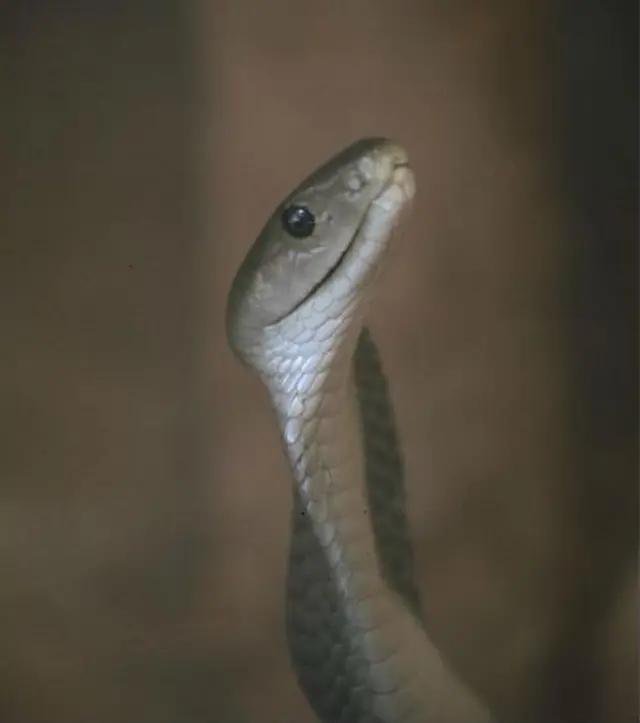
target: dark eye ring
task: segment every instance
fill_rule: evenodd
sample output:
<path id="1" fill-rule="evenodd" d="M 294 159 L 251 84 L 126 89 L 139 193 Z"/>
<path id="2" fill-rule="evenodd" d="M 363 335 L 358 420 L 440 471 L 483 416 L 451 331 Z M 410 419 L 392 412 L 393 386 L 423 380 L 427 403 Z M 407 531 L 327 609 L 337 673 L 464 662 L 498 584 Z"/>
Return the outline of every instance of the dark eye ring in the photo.
<path id="1" fill-rule="evenodd" d="M 295 204 L 285 208 L 282 214 L 282 222 L 284 227 L 290 235 L 296 238 L 306 238 L 312 235 L 316 222 L 313 213 L 305 206 Z"/>

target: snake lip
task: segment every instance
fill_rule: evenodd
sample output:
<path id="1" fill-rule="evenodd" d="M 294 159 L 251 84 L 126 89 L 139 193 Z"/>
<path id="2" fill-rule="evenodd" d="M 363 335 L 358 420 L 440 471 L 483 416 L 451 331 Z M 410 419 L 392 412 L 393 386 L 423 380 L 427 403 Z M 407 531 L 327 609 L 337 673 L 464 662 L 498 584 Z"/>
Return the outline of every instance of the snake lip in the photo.
<path id="1" fill-rule="evenodd" d="M 335 274 L 342 266 L 346 256 L 354 245 L 367 216 L 368 208 L 359 223 L 355 229 L 350 241 L 334 263 L 329 268 L 326 272 L 311 288 L 293 307 L 283 318 L 285 318 L 293 314 L 306 304 L 324 285 L 328 283 Z M 279 318 L 278 322 L 283 320 Z"/>
<path id="2" fill-rule="evenodd" d="M 312 288 L 296 307 L 296 308 L 302 305 L 318 291 L 323 285 L 329 281 L 342 266 L 347 255 L 356 242 L 372 208 L 375 203 L 394 183 L 394 174 L 397 169 L 410 167 L 408 161 L 399 161 L 394 163 L 391 173 L 380 190 L 372 200 L 363 214 L 352 235 L 351 239 L 339 256 L 335 263 L 331 266 L 325 274 Z"/>
<path id="3" fill-rule="evenodd" d="M 331 280 L 344 264 L 346 258 L 349 253 L 357 242 L 362 229 L 366 222 L 371 209 L 377 200 L 395 183 L 394 177 L 396 169 L 405 168 L 409 168 L 409 163 L 405 160 L 394 162 L 388 177 L 376 195 L 371 201 L 364 212 L 355 229 L 349 242 L 340 254 L 335 262 L 330 266 L 326 272 L 296 304 L 281 317 L 275 320 L 270 326 L 276 325 L 302 308 L 308 301 L 314 297 L 317 292 Z"/>
<path id="4" fill-rule="evenodd" d="M 408 161 L 399 161 L 394 163 L 391 173 L 378 193 L 372 200 L 363 214 L 352 235 L 351 239 L 339 256 L 335 262 L 320 279 L 294 308 L 293 311 L 305 304 L 319 289 L 329 281 L 342 266 L 347 255 L 356 242 L 367 219 L 370 210 L 375 203 L 389 188 L 394 182 L 394 174 L 397 169 L 410 167 Z"/>

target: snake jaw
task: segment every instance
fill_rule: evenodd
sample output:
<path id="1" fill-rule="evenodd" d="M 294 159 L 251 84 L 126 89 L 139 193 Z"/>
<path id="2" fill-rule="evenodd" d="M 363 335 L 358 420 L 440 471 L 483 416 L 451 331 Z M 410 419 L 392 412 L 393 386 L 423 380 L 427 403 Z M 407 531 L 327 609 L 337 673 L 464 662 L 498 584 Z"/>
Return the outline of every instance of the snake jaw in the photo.
<path id="1" fill-rule="evenodd" d="M 360 241 L 373 214 L 379 213 L 387 218 L 394 218 L 393 227 L 397 226 L 405 206 L 409 205 L 415 193 L 415 180 L 404 151 L 400 150 L 400 160 L 394 162 L 391 172 L 386 171 L 385 182 L 378 194 L 372 199 L 355 228 L 349 242 L 335 261 L 297 304 L 288 312 L 274 322 L 274 326 L 299 313 L 306 305 L 315 301 L 326 288 L 345 267 Z M 390 229 L 386 227 L 379 232 L 369 232 L 369 236 L 375 236 L 380 258 L 388 245 L 387 240 L 391 238 Z"/>

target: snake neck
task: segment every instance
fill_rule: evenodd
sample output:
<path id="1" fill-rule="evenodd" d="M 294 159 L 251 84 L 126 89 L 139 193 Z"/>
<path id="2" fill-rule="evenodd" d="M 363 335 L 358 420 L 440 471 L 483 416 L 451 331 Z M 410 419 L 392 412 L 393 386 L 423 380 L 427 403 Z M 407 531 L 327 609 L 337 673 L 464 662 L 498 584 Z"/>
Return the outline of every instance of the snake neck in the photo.
<path id="1" fill-rule="evenodd" d="M 279 365 L 280 386 L 272 394 L 295 483 L 286 608 L 288 642 L 299 682 L 322 721 L 382 723 L 486 721 L 488 715 L 445 665 L 421 624 L 404 508 L 401 462 L 385 383 L 375 348 L 366 330 L 352 339 L 346 339 L 336 357 L 325 357 L 319 346 L 312 366 L 284 361 Z"/>
<path id="2" fill-rule="evenodd" d="M 280 421 L 295 482 L 287 597 L 287 631 L 292 656 L 300 683 L 312 705 L 323 721 L 347 721 L 364 719 L 372 722 L 397 720 L 381 714 L 380 705 L 392 703 L 386 694 L 404 681 L 389 675 L 390 661 L 394 656 L 397 634 L 387 626 L 398 616 L 394 608 L 402 604 L 385 580 L 372 524 L 372 507 L 368 490 L 355 374 L 349 360 L 353 353 L 345 349 L 344 356 L 325 366 L 320 361 L 310 396 L 303 392 L 287 400 Z M 288 386 L 304 390 L 309 382 L 302 377 Z"/>
<path id="3" fill-rule="evenodd" d="M 330 565 L 341 595 L 352 599 L 358 593 L 346 584 L 362 578 L 364 595 L 368 585 L 387 588 L 397 595 L 416 617 L 420 618 L 420 605 L 413 572 L 413 557 L 406 516 L 402 458 L 386 381 L 376 348 L 367 329 L 363 327 L 355 343 L 346 341 L 343 359 L 336 359 L 316 384 L 315 394 L 287 405 L 288 409 L 307 409 L 307 415 L 286 416 L 283 428 L 291 430 L 297 427 L 299 438 L 287 447 L 296 483 L 295 493 L 294 532 L 305 534 L 307 526 L 297 518 L 306 518 Z M 311 422 L 300 425 L 301 416 L 308 417 Z"/>

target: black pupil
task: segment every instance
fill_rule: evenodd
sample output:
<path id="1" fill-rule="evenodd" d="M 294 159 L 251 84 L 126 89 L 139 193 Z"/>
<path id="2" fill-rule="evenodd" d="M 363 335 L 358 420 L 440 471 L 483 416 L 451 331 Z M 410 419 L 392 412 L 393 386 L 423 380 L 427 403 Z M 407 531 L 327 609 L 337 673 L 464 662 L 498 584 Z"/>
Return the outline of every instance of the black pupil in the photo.
<path id="1" fill-rule="evenodd" d="M 313 233 L 315 226 L 315 218 L 311 211 L 306 207 L 297 205 L 292 205 L 285 209 L 282 217 L 285 228 L 291 235 L 297 238 L 304 238 L 309 236 Z"/>

